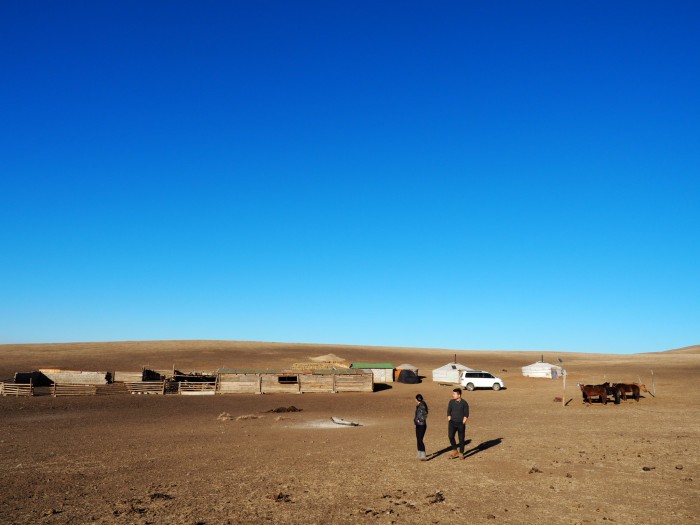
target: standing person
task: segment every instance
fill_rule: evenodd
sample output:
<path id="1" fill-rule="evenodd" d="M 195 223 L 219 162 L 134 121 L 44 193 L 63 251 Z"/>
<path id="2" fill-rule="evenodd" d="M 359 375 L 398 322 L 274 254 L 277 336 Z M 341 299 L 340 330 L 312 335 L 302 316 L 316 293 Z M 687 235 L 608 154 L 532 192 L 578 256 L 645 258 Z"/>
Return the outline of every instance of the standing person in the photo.
<path id="1" fill-rule="evenodd" d="M 416 394 L 416 406 L 414 420 L 418 454 L 417 458 L 423 461 L 427 460 L 423 439 L 427 430 L 427 425 L 428 407 L 424 400 L 423 396 L 420 394 Z"/>
<path id="2" fill-rule="evenodd" d="M 460 457 L 464 460 L 464 454 L 466 425 L 469 415 L 469 404 L 461 397 L 462 393 L 461 388 L 455 388 L 452 393 L 452 399 L 449 401 L 447 409 L 448 431 L 448 435 L 453 452 L 449 456 L 450 460 Z M 459 453 L 455 437 L 455 432 L 458 436 L 459 440 Z"/>

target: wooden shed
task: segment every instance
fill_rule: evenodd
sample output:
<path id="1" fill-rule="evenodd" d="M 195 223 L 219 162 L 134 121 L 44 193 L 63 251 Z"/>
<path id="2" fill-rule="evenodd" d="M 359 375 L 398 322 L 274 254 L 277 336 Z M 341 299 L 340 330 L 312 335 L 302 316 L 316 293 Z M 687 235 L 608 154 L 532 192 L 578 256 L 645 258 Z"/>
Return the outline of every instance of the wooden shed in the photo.
<path id="1" fill-rule="evenodd" d="M 244 393 L 301 393 L 324 392 L 328 393 L 345 392 L 372 392 L 374 383 L 372 374 L 357 370 L 344 369 L 338 370 L 245 370 L 219 369 L 217 377 L 217 393 L 223 394 Z"/>
<path id="2" fill-rule="evenodd" d="M 39 371 L 50 380 L 53 384 L 71 384 L 94 385 L 103 385 L 109 383 L 111 378 L 109 372 L 98 372 L 55 369 L 40 369 Z"/>
<path id="3" fill-rule="evenodd" d="M 352 363 L 351 369 L 361 370 L 372 373 L 375 383 L 394 383 L 394 366 L 390 363 Z"/>

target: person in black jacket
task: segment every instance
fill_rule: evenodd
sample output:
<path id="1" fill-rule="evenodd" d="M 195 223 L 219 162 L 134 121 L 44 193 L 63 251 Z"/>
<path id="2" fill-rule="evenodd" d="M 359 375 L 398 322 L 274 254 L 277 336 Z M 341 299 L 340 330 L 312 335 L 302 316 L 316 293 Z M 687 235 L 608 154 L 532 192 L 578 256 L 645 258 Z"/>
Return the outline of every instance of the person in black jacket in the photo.
<path id="1" fill-rule="evenodd" d="M 461 396 L 462 392 L 460 388 L 454 388 L 452 395 L 452 400 L 449 401 L 447 409 L 448 431 L 448 435 L 453 452 L 449 456 L 450 460 L 460 457 L 464 460 L 464 454 L 466 425 L 469 415 L 469 405 Z M 455 440 L 455 434 L 457 434 L 459 439 L 459 453 L 457 444 Z"/>
<path id="2" fill-rule="evenodd" d="M 416 436 L 418 453 L 417 458 L 423 461 L 427 460 L 423 439 L 427 430 L 427 425 L 428 407 L 421 394 L 416 394 L 416 408 L 414 418 Z"/>

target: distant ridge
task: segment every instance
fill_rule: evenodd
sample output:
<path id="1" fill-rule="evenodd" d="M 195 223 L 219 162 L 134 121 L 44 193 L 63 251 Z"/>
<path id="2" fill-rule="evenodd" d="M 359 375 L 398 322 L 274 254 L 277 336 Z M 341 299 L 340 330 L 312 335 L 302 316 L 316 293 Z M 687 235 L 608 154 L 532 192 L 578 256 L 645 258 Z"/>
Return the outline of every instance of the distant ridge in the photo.
<path id="1" fill-rule="evenodd" d="M 700 345 L 691 345 L 693 346 L 689 346 L 676 349 L 669 350 L 664 353 L 692 354 L 700 354 Z"/>

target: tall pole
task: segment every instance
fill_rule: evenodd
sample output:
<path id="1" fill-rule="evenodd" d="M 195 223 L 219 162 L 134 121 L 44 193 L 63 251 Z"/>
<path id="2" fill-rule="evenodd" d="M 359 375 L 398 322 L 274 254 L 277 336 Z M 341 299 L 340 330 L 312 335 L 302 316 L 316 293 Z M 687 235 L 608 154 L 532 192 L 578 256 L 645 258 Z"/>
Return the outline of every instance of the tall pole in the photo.
<path id="1" fill-rule="evenodd" d="M 565 370 L 563 370 L 563 389 L 562 402 L 562 406 L 566 406 L 566 399 L 565 401 L 566 395 L 566 377 L 567 375 Z"/>

